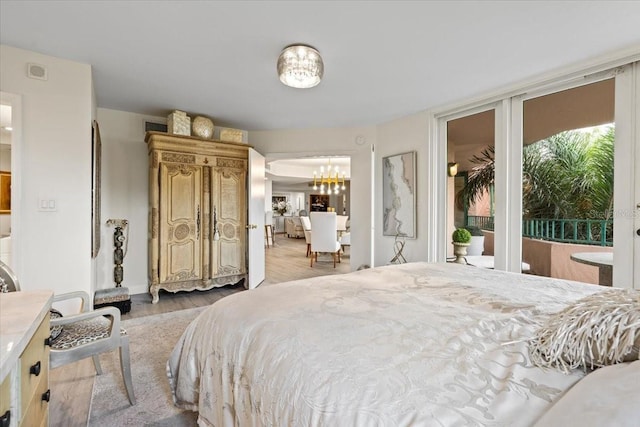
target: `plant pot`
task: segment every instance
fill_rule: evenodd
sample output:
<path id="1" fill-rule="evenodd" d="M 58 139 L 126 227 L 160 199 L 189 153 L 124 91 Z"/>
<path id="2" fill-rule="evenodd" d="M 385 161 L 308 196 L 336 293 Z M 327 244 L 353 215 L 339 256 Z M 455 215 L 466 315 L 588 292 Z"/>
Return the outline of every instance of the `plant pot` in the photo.
<path id="1" fill-rule="evenodd" d="M 467 249 L 470 245 L 470 243 L 463 243 L 453 242 L 454 248 L 454 255 L 456 255 L 456 259 L 453 261 L 456 263 L 466 264 L 466 260 L 464 258 L 465 255 L 467 255 Z"/>
<path id="2" fill-rule="evenodd" d="M 467 250 L 467 255 L 472 256 L 482 256 L 484 249 L 484 242 L 485 236 L 472 236 L 469 243 L 470 245 Z"/>

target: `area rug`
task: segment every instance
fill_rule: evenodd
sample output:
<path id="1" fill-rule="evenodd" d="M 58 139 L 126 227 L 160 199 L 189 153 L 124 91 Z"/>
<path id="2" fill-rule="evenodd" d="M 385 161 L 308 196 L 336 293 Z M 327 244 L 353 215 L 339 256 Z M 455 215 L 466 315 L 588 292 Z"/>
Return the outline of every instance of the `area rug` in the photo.
<path id="1" fill-rule="evenodd" d="M 134 390 L 138 404 L 130 406 L 121 373 L 118 351 L 113 351 L 100 356 L 103 373 L 95 378 L 89 422 L 89 426 L 167 426 L 176 427 L 196 426 L 197 413 L 181 410 L 173 405 L 166 373 L 166 363 L 174 346 L 189 323 L 199 315 L 206 307 L 195 308 L 126 320 L 122 323 L 130 337 L 131 366 Z"/>

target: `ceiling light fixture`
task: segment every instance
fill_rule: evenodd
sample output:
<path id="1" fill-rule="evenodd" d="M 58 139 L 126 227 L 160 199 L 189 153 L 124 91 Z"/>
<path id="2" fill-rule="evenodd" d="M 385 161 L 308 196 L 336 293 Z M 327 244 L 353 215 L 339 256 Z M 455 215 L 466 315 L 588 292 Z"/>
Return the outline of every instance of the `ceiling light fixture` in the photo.
<path id="1" fill-rule="evenodd" d="M 323 61 L 319 53 L 315 48 L 305 45 L 291 45 L 284 48 L 279 57 L 277 63 L 277 69 L 280 80 L 285 85 L 296 88 L 310 88 L 319 84 L 323 76 L 324 70 Z"/>
<path id="2" fill-rule="evenodd" d="M 337 165 L 332 167 L 330 158 L 326 171 L 326 177 L 325 174 L 325 170 L 324 166 L 320 166 L 320 177 L 318 178 L 316 170 L 313 172 L 314 176 L 314 181 L 313 190 L 317 191 L 319 189 L 321 194 L 325 194 L 325 187 L 327 194 L 339 194 L 340 190 L 346 190 L 345 181 L 345 173 L 342 172 L 341 184 L 340 186 L 339 169 Z M 333 184 L 333 192 L 331 187 Z"/>

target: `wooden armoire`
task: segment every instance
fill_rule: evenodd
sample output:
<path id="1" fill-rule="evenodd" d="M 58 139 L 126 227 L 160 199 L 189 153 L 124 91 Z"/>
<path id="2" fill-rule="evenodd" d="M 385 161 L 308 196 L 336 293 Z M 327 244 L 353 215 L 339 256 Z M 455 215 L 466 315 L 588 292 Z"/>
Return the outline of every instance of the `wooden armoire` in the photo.
<path id="1" fill-rule="evenodd" d="M 160 288 L 171 292 L 201 290 L 237 283 L 244 278 L 246 284 L 246 245 L 247 203 L 246 186 L 249 145 L 240 143 L 224 142 L 158 132 L 148 132 L 144 140 L 148 144 L 149 162 L 149 234 L 148 263 L 150 292 L 153 304 L 158 302 Z"/>

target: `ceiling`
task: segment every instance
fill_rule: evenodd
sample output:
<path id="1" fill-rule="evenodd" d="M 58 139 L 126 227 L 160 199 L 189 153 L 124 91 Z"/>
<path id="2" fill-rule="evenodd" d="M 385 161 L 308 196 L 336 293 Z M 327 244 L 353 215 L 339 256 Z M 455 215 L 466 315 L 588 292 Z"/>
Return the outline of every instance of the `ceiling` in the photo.
<path id="1" fill-rule="evenodd" d="M 263 1 L 23 1 L 1 0 L 0 5 L 0 43 L 92 65 L 98 107 L 163 116 L 176 109 L 211 117 L 216 124 L 250 130 L 344 127 L 373 125 L 484 93 L 560 67 L 624 49 L 640 48 L 640 2 L 627 2 L 425 1 L 371 1 L 367 2 Z M 308 43 L 319 50 L 325 61 L 325 78 L 316 88 L 302 90 L 281 85 L 276 74 L 276 60 L 282 48 L 293 43 Z"/>

